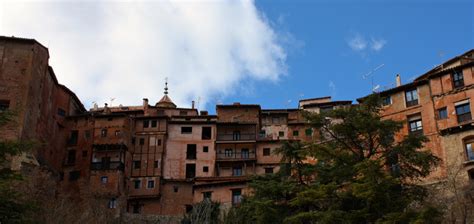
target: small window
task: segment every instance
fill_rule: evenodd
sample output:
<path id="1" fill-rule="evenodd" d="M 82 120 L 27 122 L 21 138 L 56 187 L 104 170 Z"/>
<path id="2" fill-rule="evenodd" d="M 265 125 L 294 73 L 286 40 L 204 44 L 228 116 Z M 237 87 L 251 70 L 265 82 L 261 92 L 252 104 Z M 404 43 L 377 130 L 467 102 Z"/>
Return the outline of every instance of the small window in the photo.
<path id="1" fill-rule="evenodd" d="M 441 120 L 443 119 L 447 119 L 448 115 L 447 109 L 445 106 L 444 108 L 438 109 L 438 119 Z"/>
<path id="2" fill-rule="evenodd" d="M 413 89 L 405 92 L 406 107 L 410 107 L 413 106 L 418 105 L 418 98 L 417 89 Z"/>
<path id="3" fill-rule="evenodd" d="M 139 141 L 139 145 L 144 145 L 145 141 L 145 139 L 144 138 L 140 138 Z"/>
<path id="4" fill-rule="evenodd" d="M 153 128 L 157 127 L 157 120 L 152 120 L 151 123 L 151 127 Z"/>
<path id="5" fill-rule="evenodd" d="M 466 143 L 465 144 L 465 148 L 467 161 L 474 161 L 474 139 L 472 139 Z"/>
<path id="6" fill-rule="evenodd" d="M 186 164 L 186 178 L 194 178 L 196 175 L 196 165 L 194 164 Z"/>
<path id="7" fill-rule="evenodd" d="M 157 145 L 160 146 L 161 146 L 162 142 L 161 138 L 160 140 L 159 138 L 158 141 Z"/>
<path id="8" fill-rule="evenodd" d="M 108 206 L 108 208 L 113 209 L 115 209 L 117 206 L 117 200 L 114 198 L 113 198 L 109 201 Z"/>
<path id="9" fill-rule="evenodd" d="M 131 139 L 131 144 L 134 145 L 136 144 L 136 139 L 137 138 L 133 137 Z"/>
<path id="10" fill-rule="evenodd" d="M 159 162 L 160 161 L 154 161 L 154 168 L 158 168 Z"/>
<path id="11" fill-rule="evenodd" d="M 273 174 L 273 168 L 265 168 L 265 174 Z"/>
<path id="12" fill-rule="evenodd" d="M 209 192 L 205 192 L 201 193 L 203 194 L 203 199 L 206 199 L 211 200 L 212 198 L 212 191 L 207 191 Z"/>
<path id="13" fill-rule="evenodd" d="M 187 214 L 192 212 L 193 208 L 193 206 L 188 204 L 186 206 L 185 204 L 185 209 Z"/>
<path id="14" fill-rule="evenodd" d="M 263 156 L 269 156 L 271 152 L 271 149 L 269 148 L 263 148 Z"/>
<path id="15" fill-rule="evenodd" d="M 293 136 L 299 136 L 299 132 L 300 131 L 297 130 L 293 131 Z"/>
<path id="16" fill-rule="evenodd" d="M 115 136 L 118 137 L 122 136 L 121 135 L 121 131 L 120 130 L 116 130 L 115 132 Z"/>
<path id="17" fill-rule="evenodd" d="M 154 188 L 155 184 L 155 181 L 153 180 L 148 180 L 147 187 L 147 188 L 152 189 L 150 188 Z"/>
<path id="18" fill-rule="evenodd" d="M 469 121 L 472 119 L 471 114 L 470 108 L 470 104 L 468 101 L 467 103 L 459 104 L 455 106 L 455 109 L 457 117 L 458 123 L 463 123 L 461 122 Z"/>
<path id="19" fill-rule="evenodd" d="M 141 167 L 141 161 L 133 161 L 133 168 L 136 169 L 140 169 Z"/>
<path id="20" fill-rule="evenodd" d="M 68 151 L 67 164 L 70 165 L 71 165 L 75 164 L 76 156 L 76 150 L 70 150 Z"/>
<path id="21" fill-rule="evenodd" d="M 10 104 L 10 101 L 8 100 L 0 100 L 0 111 L 4 111 L 8 109 Z"/>
<path id="22" fill-rule="evenodd" d="M 423 132 L 422 120 L 420 115 L 415 115 L 408 118 L 408 122 L 409 132 L 413 134 L 422 134 Z"/>
<path id="23" fill-rule="evenodd" d="M 207 140 L 211 139 L 212 135 L 212 128 L 210 127 L 202 127 L 202 140 Z"/>
<path id="24" fill-rule="evenodd" d="M 88 130 L 87 129 L 84 133 L 84 136 L 86 140 L 90 139 L 91 137 L 91 132 Z"/>
<path id="25" fill-rule="evenodd" d="M 140 189 L 141 185 L 141 180 L 134 180 L 134 189 Z"/>
<path id="26" fill-rule="evenodd" d="M 173 190 L 176 194 L 178 192 L 179 188 L 178 186 L 173 186 Z"/>
<path id="27" fill-rule="evenodd" d="M 225 157 L 233 157 L 233 150 L 231 149 L 225 149 Z"/>
<path id="28" fill-rule="evenodd" d="M 452 76 L 453 82 L 453 87 L 455 88 L 459 88 L 464 86 L 463 74 L 462 71 L 455 71 Z"/>
<path id="29" fill-rule="evenodd" d="M 305 130 L 305 135 L 308 136 L 312 136 L 313 130 L 310 128 L 309 128 Z"/>
<path id="30" fill-rule="evenodd" d="M 80 175 L 80 171 L 72 171 L 70 172 L 69 173 L 69 181 L 75 181 L 79 179 Z"/>
<path id="31" fill-rule="evenodd" d="M 82 152 L 82 157 L 87 157 L 88 153 L 89 152 L 85 150 L 83 151 Z"/>
<path id="32" fill-rule="evenodd" d="M 66 111 L 64 109 L 60 108 L 57 109 L 57 114 L 60 116 L 64 117 L 66 115 Z"/>
<path id="33" fill-rule="evenodd" d="M 234 167 L 233 170 L 233 176 L 242 176 L 242 167 Z"/>
<path id="34" fill-rule="evenodd" d="M 392 103 L 391 97 L 389 96 L 385 96 L 387 97 L 383 97 L 382 100 L 382 106 L 384 106 L 391 105 Z"/>
<path id="35" fill-rule="evenodd" d="M 192 132 L 192 127 L 181 127 L 181 133 L 184 134 L 191 134 Z"/>
<path id="36" fill-rule="evenodd" d="M 143 128 L 148 128 L 149 126 L 149 122 L 150 124 L 149 120 L 144 120 L 143 123 Z"/>
<path id="37" fill-rule="evenodd" d="M 107 137 L 107 129 L 102 129 L 101 132 L 101 137 Z"/>
<path id="38" fill-rule="evenodd" d="M 266 131 L 264 130 L 260 130 L 259 135 L 261 138 L 267 137 L 266 136 Z"/>
<path id="39" fill-rule="evenodd" d="M 108 181 L 108 177 L 106 176 L 102 176 L 101 178 L 101 182 L 102 184 L 106 184 Z"/>
<path id="40" fill-rule="evenodd" d="M 78 140 L 79 132 L 78 130 L 72 130 L 70 134 L 70 138 L 68 140 L 68 145 L 73 146 L 73 145 L 77 145 Z"/>
<path id="41" fill-rule="evenodd" d="M 207 172 L 206 173 L 209 171 L 209 167 L 207 166 L 203 166 L 203 172 Z"/>
<path id="42" fill-rule="evenodd" d="M 232 204 L 235 205 L 240 204 L 242 199 L 241 190 L 242 189 L 233 189 L 232 192 Z"/>
<path id="43" fill-rule="evenodd" d="M 284 132 L 282 131 L 279 132 L 279 137 L 284 137 Z"/>
<path id="44" fill-rule="evenodd" d="M 203 152 L 207 153 L 209 151 L 209 147 L 207 146 L 203 146 Z"/>
<path id="45" fill-rule="evenodd" d="M 196 151 L 197 147 L 196 144 L 188 144 L 187 147 L 186 159 L 191 160 L 195 160 L 196 158 Z"/>

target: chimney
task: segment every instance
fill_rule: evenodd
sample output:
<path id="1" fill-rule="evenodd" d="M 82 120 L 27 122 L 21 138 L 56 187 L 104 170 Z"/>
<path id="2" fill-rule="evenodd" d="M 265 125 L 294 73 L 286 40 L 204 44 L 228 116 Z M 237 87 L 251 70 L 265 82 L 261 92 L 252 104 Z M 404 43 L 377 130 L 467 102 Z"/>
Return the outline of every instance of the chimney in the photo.
<path id="1" fill-rule="evenodd" d="M 144 108 L 148 107 L 148 99 L 147 98 L 143 98 L 143 106 Z"/>
<path id="2" fill-rule="evenodd" d="M 195 101 L 193 99 L 192 104 L 192 109 L 195 109 Z"/>
<path id="3" fill-rule="evenodd" d="M 108 109 L 108 104 L 106 102 L 104 105 L 104 109 Z"/>
<path id="4" fill-rule="evenodd" d="M 97 103 L 94 103 L 93 107 L 94 105 L 94 110 L 97 111 L 98 109 L 99 108 Z"/>
<path id="5" fill-rule="evenodd" d="M 396 85 L 397 87 L 401 86 L 401 79 L 400 74 L 397 74 L 396 77 Z"/>
<path id="6" fill-rule="evenodd" d="M 104 107 L 103 113 L 108 114 L 112 113 L 111 112 L 110 108 L 108 108 L 108 104 L 106 103 L 105 102 Z"/>

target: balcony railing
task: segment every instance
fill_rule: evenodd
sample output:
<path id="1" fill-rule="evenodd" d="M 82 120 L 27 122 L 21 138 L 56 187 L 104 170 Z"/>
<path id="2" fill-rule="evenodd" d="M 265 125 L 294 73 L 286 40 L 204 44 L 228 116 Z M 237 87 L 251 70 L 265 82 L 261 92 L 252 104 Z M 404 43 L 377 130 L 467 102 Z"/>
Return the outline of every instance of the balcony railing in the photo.
<path id="1" fill-rule="evenodd" d="M 226 153 L 217 153 L 217 159 L 220 160 L 254 160 L 256 157 L 255 152 L 234 152 L 230 153 L 228 152 Z"/>
<path id="2" fill-rule="evenodd" d="M 242 133 L 240 134 L 217 134 L 217 141 L 252 141 L 256 140 L 256 134 L 254 133 Z"/>
<path id="3" fill-rule="evenodd" d="M 120 151 L 128 149 L 126 145 L 122 143 L 123 144 L 96 144 L 93 146 L 93 150 L 96 151 Z"/>
<path id="4" fill-rule="evenodd" d="M 91 164 L 91 170 L 124 170 L 124 164 L 121 162 L 110 162 L 106 163 L 100 162 L 94 162 L 92 163 Z"/>

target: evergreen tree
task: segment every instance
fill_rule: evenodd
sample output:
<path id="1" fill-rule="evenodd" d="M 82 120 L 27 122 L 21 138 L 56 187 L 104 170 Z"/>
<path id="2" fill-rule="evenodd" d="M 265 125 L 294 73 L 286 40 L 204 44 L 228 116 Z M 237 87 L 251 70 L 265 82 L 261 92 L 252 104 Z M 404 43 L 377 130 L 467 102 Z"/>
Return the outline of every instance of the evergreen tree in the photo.
<path id="1" fill-rule="evenodd" d="M 254 212 L 245 213 L 244 220 L 250 220 L 259 223 L 269 223 L 262 217 L 273 217 L 273 223 L 433 223 L 438 221 L 439 212 L 434 208 L 422 204 L 427 191 L 421 186 L 416 184 L 420 179 L 428 176 L 440 160 L 427 151 L 420 150 L 427 139 L 421 135 L 411 134 L 395 141 L 394 136 L 403 127 L 403 123 L 391 120 L 382 120 L 380 114 L 380 98 L 375 95 L 367 98 L 362 104 L 338 109 L 320 114 L 307 113 L 306 117 L 315 129 L 319 130 L 321 139 L 306 145 L 291 143 L 285 143 L 279 152 L 293 175 L 288 179 L 282 178 L 282 173 L 268 177 L 256 177 L 250 186 L 254 190 L 254 194 L 246 199 L 240 208 L 235 208 L 232 212 L 238 214 L 242 210 Z M 315 160 L 315 164 L 305 163 L 301 155 Z"/>

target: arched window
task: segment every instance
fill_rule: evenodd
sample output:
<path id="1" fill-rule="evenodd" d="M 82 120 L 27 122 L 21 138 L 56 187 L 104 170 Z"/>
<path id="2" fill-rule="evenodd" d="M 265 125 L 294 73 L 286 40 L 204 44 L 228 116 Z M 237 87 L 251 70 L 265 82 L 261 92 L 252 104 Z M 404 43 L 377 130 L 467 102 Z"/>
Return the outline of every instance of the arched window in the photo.
<path id="1" fill-rule="evenodd" d="M 463 139 L 465 152 L 466 157 L 467 161 L 474 161 L 474 136 L 471 136 Z"/>

